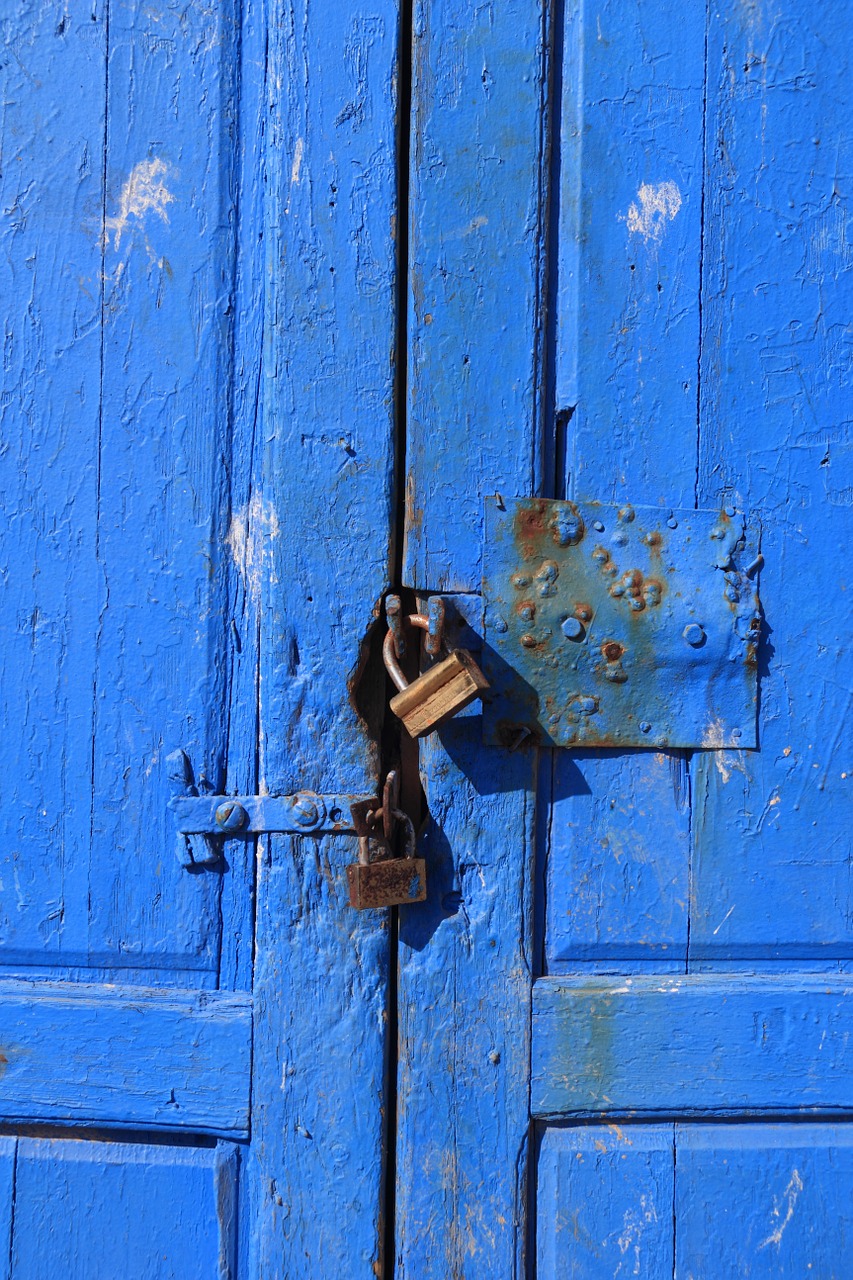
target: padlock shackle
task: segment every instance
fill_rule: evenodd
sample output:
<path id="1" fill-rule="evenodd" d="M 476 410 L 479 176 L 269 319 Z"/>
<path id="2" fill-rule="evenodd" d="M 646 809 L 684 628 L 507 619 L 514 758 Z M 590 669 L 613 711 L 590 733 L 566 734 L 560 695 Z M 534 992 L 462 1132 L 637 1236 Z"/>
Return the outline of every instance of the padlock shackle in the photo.
<path id="1" fill-rule="evenodd" d="M 389 629 L 383 643 L 383 659 L 387 670 L 397 689 L 401 692 L 410 686 L 403 673 L 396 657 L 394 633 Z M 404 621 L 407 625 L 428 631 L 430 624 L 429 618 L 422 614 L 413 614 L 405 617 Z"/>

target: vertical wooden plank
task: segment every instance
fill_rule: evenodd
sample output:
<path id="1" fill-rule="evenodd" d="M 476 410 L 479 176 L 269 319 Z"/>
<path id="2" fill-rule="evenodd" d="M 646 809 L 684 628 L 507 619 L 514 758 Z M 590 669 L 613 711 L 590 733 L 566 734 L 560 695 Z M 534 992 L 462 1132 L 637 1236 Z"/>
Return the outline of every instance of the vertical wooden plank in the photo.
<path id="1" fill-rule="evenodd" d="M 853 658 L 847 638 L 849 562 L 844 550 L 853 535 L 851 488 L 853 453 L 847 385 L 851 350 L 849 315 L 853 286 L 850 171 L 853 137 L 846 105 L 852 48 L 849 26 L 829 0 L 783 12 L 763 0 L 745 7 L 730 2 L 714 11 L 709 40 L 707 159 L 700 505 L 726 500 L 756 513 L 762 523 L 764 629 L 761 653 L 760 751 L 711 753 L 699 759 L 696 784 L 695 877 L 691 954 L 698 963 L 851 957 L 849 847 L 851 765 L 849 738 Z"/>
<path id="2" fill-rule="evenodd" d="M 392 502 L 395 314 L 396 84 L 399 51 L 398 6 L 391 0 L 313 0 L 274 0 L 269 15 L 267 158 L 265 229 L 268 288 L 264 403 L 263 560 L 261 789 L 359 792 L 377 786 L 375 746 L 385 678 L 360 680 L 361 649 L 388 584 Z M 263 841 L 259 859 L 253 1145 L 250 1158 L 253 1279 L 309 1275 L 375 1277 L 382 1269 L 388 956 L 387 922 L 384 913 L 355 914 L 348 904 L 342 868 L 357 855 L 354 839 L 305 837 Z"/>
<path id="3" fill-rule="evenodd" d="M 93 667 L 91 641 L 97 622 L 94 553 L 100 367 L 101 227 L 104 137 L 105 12 L 100 2 L 72 14 L 20 1 L 6 7 L 2 20 L 3 60 L 2 126 L 0 287 L 5 300 L 0 499 L 5 521 L 0 556 L 0 622 L 5 660 L 0 668 L 0 714 L 6 728 L 0 747 L 6 802 L 0 815 L 0 936 L 5 961 L 29 963 L 64 952 L 84 959 L 87 946 L 86 902 L 92 773 Z"/>
<path id="4" fill-rule="evenodd" d="M 571 0 L 566 13 L 562 103 L 556 379 L 557 411 L 572 410 L 569 491 L 580 497 L 665 505 L 692 505 L 694 499 L 699 318 L 699 247 L 701 241 L 704 9 L 687 10 L 676 0 L 646 6 L 638 0 L 609 0 L 595 4 Z"/>
<path id="5" fill-rule="evenodd" d="M 179 746 L 187 750 L 197 777 L 217 789 L 222 785 L 226 735 L 226 680 L 231 637 L 227 608 L 228 464 L 234 256 L 235 63 L 239 36 L 232 3 L 190 8 L 176 1 L 154 10 L 139 0 L 117 0 L 110 9 L 106 181 L 103 400 L 99 446 L 97 691 L 90 951 L 93 962 L 108 963 L 118 956 L 154 950 L 164 966 L 218 968 L 218 876 L 189 876 L 173 856 L 165 757 Z M 125 861 L 135 857 L 134 890 L 128 894 Z"/>
<path id="6" fill-rule="evenodd" d="M 543 145 L 545 6 L 539 1 L 417 0 L 414 16 L 412 153 L 410 209 L 408 437 L 404 583 L 419 589 L 450 591 L 479 590 L 484 494 L 526 492 L 535 482 L 541 394 L 540 261 L 544 246 Z"/>
<path id="7" fill-rule="evenodd" d="M 627 0 L 595 6 L 576 0 L 567 7 L 562 64 L 556 330 L 556 406 L 558 417 L 573 409 L 565 450 L 569 474 L 557 477 L 557 485 L 586 498 L 667 506 L 692 505 L 695 487 L 705 11 L 686 11 L 674 0 L 653 7 Z M 577 759 L 572 752 L 555 752 L 553 778 L 554 807 L 547 840 L 546 964 L 561 972 L 575 963 L 633 968 L 652 958 L 665 968 L 684 963 L 687 951 L 690 781 L 684 756 L 643 751 Z"/>
<path id="8" fill-rule="evenodd" d="M 421 775 L 430 816 L 420 846 L 428 868 L 428 901 L 400 912 L 397 1197 L 397 1277 L 522 1277 L 525 1273 L 528 1148 L 529 1061 L 535 752 L 483 751 L 480 706 L 475 705 L 421 742 Z M 477 654 L 482 632 L 479 596 L 448 597 L 448 633 L 451 643 Z"/>
<path id="9" fill-rule="evenodd" d="M 848 1124 L 678 1125 L 676 1130 L 677 1162 L 675 1209 L 677 1224 L 676 1273 L 700 1280 L 716 1280 L 724 1258 L 725 1274 L 747 1276 L 752 1280 L 800 1280 L 808 1275 L 840 1279 L 848 1274 L 853 1234 L 853 1135 Z"/>
<path id="10" fill-rule="evenodd" d="M 541 484 L 542 326 L 541 273 L 547 214 L 544 193 L 548 17 L 541 0 L 516 0 L 500 5 L 469 0 L 419 0 L 414 10 L 409 306 L 409 364 L 404 582 L 421 590 L 479 591 L 484 494 L 530 492 Z M 420 767 L 430 817 L 423 839 L 429 870 L 428 904 L 400 914 L 397 1196 L 397 1277 L 520 1276 L 525 1270 L 529 1036 L 535 753 L 482 752 L 480 718 L 475 708 L 423 742 Z M 462 624 L 452 636 L 476 651 L 482 632 L 479 597 L 459 595 L 452 600 Z"/>
<path id="11" fill-rule="evenodd" d="M 232 380 L 227 548 L 230 628 L 227 724 L 228 728 L 225 791 L 252 796 L 258 792 L 260 668 L 260 619 L 265 538 L 269 535 L 262 496 L 261 456 L 263 449 L 262 389 L 265 259 L 263 228 L 265 115 L 266 111 L 266 14 L 264 0 L 244 0 L 239 9 L 239 122 L 235 161 L 235 183 L 237 191 Z M 219 984 L 224 989 L 251 989 L 254 946 L 255 843 L 236 839 L 225 844 L 220 903 L 221 929 Z"/>
<path id="12" fill-rule="evenodd" d="M 675 1164 L 673 1125 L 624 1126 L 612 1124 L 546 1129 L 541 1137 L 537 1168 L 537 1275 L 544 1280 L 599 1280 L 631 1276 L 654 1280 L 676 1274 L 673 1265 L 674 1238 L 673 1205 Z"/>

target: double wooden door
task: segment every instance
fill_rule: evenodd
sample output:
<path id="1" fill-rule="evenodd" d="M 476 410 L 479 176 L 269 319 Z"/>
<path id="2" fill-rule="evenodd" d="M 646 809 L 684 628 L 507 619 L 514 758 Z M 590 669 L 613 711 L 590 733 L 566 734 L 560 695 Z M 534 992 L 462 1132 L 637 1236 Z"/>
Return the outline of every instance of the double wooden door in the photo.
<path id="1" fill-rule="evenodd" d="M 726 3 L 719 7 L 528 0 L 374 0 L 16 3 L 2 17 L 2 262 L 4 309 L 0 572 L 3 837 L 0 846 L 0 1265 L 10 1277 L 466 1277 L 845 1277 L 851 1217 L 850 931 L 848 545 L 851 506 L 848 30 L 833 4 Z M 476 705 L 413 748 L 392 723 L 380 653 L 386 591 L 446 600 L 449 638 L 496 666 L 482 599 L 487 504 L 518 497 L 656 509 L 663 538 L 675 511 L 745 513 L 761 543 L 756 745 L 563 747 L 528 730 L 493 746 Z M 346 898 L 347 807 L 398 762 L 428 868 L 428 902 L 396 912 L 353 912 Z"/>

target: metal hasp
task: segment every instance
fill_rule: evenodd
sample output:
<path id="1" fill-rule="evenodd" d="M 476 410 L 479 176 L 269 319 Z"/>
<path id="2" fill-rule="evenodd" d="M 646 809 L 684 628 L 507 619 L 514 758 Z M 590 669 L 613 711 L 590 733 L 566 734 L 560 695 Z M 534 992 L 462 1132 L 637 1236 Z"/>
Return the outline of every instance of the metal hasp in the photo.
<path id="1" fill-rule="evenodd" d="M 691 748 L 756 747 L 757 690 L 756 649 L 761 623 L 754 575 L 758 567 L 757 531 L 731 506 L 720 512 L 506 498 L 486 499 L 486 537 L 483 560 L 485 639 L 482 666 L 493 691 L 484 706 L 484 742 L 512 746 L 527 729 L 529 740 L 561 746 L 614 747 L 665 746 Z"/>

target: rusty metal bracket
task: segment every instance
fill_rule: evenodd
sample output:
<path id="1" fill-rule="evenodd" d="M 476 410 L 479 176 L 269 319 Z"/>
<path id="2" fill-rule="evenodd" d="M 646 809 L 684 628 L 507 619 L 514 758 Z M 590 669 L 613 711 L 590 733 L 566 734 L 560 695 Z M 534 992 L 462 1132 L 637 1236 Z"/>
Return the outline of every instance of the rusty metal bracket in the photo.
<path id="1" fill-rule="evenodd" d="M 484 741 L 508 747 L 537 742 L 561 746 L 723 748 L 756 746 L 757 649 L 761 620 L 755 579 L 760 565 L 757 525 L 730 506 L 718 512 L 510 498 L 486 500 L 486 536 L 483 560 L 485 639 L 482 666 L 493 692 L 484 705 Z"/>

